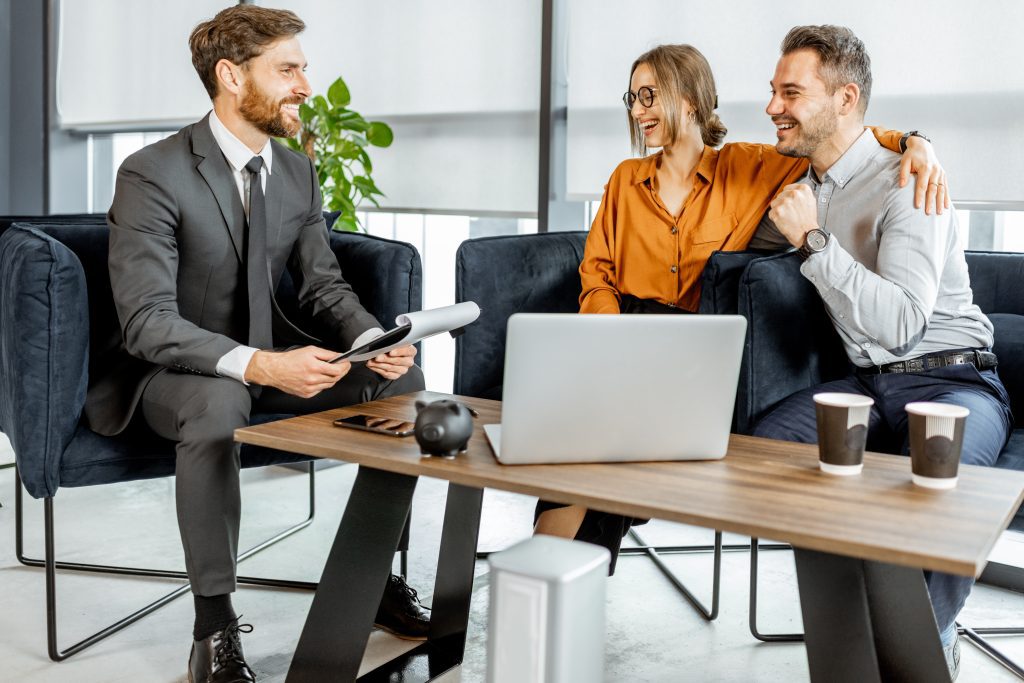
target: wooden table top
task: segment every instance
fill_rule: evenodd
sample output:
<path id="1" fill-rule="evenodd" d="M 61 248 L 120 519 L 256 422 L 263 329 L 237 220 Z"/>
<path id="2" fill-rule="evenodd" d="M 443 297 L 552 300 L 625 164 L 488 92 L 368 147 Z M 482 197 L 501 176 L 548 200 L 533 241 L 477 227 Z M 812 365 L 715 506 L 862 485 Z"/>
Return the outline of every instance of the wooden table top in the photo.
<path id="1" fill-rule="evenodd" d="M 457 396 L 480 413 L 467 453 L 451 460 L 421 456 L 415 440 L 333 427 L 333 419 L 363 412 L 384 417 L 414 420 L 416 398 L 427 401 L 451 397 L 427 391 L 236 430 L 236 441 L 308 455 L 341 460 L 401 474 L 433 477 L 472 487 L 501 489 L 630 516 L 656 518 L 790 543 L 808 549 L 963 575 L 979 575 L 995 542 L 1024 498 L 1024 473 L 961 465 L 958 487 L 948 491 L 932 491 L 912 485 L 908 457 L 868 453 L 861 476 L 837 477 L 819 472 L 816 446 L 732 435 L 726 458 L 712 461 L 504 466 L 496 462 L 481 425 L 500 422 L 501 402 Z"/>

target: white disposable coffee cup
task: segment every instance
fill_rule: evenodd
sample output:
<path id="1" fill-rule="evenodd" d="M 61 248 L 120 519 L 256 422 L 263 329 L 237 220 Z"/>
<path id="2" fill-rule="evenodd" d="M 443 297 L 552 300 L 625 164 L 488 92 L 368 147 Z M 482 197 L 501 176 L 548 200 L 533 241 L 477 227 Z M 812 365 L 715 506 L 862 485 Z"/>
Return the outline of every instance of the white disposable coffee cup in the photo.
<path id="1" fill-rule="evenodd" d="M 944 403 L 928 402 L 912 402 L 905 406 L 908 416 L 908 425 L 913 484 L 927 488 L 936 489 L 952 489 L 957 485 L 959 460 L 961 455 L 966 419 L 970 412 L 966 407 Z"/>
<path id="2" fill-rule="evenodd" d="M 819 457 L 819 467 L 823 472 L 836 475 L 855 475 L 861 473 L 863 466 L 863 458 L 867 436 L 868 422 L 873 399 L 859 394 L 827 392 L 814 395 L 818 435 Z"/>

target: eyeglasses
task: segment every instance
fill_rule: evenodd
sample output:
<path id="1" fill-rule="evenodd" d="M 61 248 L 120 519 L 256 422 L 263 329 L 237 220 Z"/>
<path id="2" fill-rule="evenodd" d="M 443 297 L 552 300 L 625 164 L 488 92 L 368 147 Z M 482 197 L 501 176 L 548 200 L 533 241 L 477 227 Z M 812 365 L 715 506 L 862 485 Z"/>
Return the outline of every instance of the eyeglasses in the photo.
<path id="1" fill-rule="evenodd" d="M 622 100 L 627 110 L 631 111 L 636 101 L 639 100 L 643 107 L 648 108 L 652 106 L 655 100 L 656 89 L 648 86 L 644 86 L 639 88 L 636 92 L 628 91 L 624 93 Z"/>

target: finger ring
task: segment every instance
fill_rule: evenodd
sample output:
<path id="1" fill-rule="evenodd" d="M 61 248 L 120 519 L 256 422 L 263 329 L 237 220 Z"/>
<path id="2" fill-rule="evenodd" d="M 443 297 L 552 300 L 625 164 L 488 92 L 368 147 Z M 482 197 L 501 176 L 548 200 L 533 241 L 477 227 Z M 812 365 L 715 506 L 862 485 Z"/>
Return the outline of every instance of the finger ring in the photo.
<path id="1" fill-rule="evenodd" d="M 934 185 L 941 186 L 941 184 L 933 181 L 932 181 L 927 184 L 929 185 Z"/>

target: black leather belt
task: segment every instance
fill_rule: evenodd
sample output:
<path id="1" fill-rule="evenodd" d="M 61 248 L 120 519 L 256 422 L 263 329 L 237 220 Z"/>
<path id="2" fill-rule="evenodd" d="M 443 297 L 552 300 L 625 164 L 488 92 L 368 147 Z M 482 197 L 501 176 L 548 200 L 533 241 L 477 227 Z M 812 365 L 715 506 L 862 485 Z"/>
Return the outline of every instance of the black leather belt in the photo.
<path id="1" fill-rule="evenodd" d="M 975 349 L 967 349 L 950 352 L 940 352 L 924 355 L 919 357 L 878 366 L 873 366 L 865 368 L 858 368 L 858 373 L 870 375 L 896 373 L 918 373 L 951 366 L 968 364 L 974 366 L 979 370 L 986 370 L 995 368 L 998 364 L 996 355 L 990 351 Z"/>

